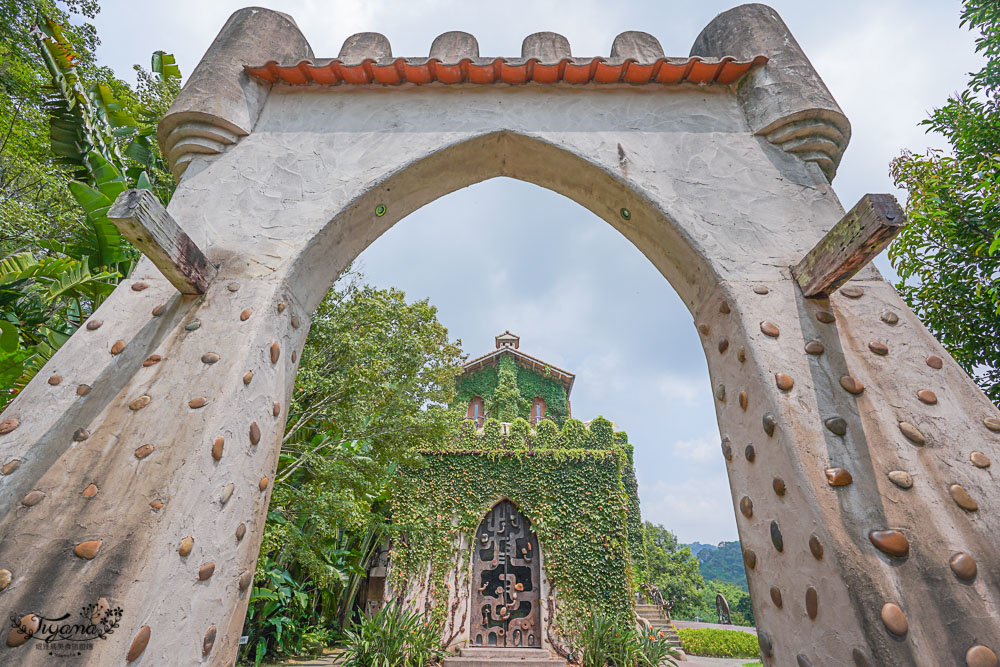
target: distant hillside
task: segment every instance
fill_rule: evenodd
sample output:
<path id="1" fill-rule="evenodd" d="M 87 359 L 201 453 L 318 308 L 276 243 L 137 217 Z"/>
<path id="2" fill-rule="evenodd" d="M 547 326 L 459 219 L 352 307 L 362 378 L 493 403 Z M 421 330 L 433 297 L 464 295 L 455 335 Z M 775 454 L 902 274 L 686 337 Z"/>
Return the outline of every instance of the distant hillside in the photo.
<path id="1" fill-rule="evenodd" d="M 700 563 L 700 571 L 705 581 L 718 580 L 728 582 L 748 591 L 748 586 L 742 556 L 742 550 L 738 541 L 723 542 L 716 546 L 704 545 L 697 543 L 691 545 L 692 552 L 696 553 Z M 695 545 L 701 547 L 695 552 Z"/>
<path id="2" fill-rule="evenodd" d="M 688 545 L 682 545 L 684 546 L 688 546 L 692 552 L 693 555 L 698 556 L 704 550 L 715 550 L 718 548 L 716 545 L 706 544 L 698 542 L 695 542 Z"/>

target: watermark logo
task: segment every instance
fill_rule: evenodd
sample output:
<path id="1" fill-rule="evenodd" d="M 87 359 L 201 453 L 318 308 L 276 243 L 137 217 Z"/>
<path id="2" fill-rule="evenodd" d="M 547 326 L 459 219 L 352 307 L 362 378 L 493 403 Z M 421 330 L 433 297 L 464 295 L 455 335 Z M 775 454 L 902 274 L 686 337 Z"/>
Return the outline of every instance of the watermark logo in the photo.
<path id="1" fill-rule="evenodd" d="M 93 650 L 95 640 L 104 640 L 118 628 L 123 614 L 121 607 L 112 608 L 103 597 L 99 602 L 82 607 L 77 620 L 71 620 L 71 614 L 67 613 L 57 617 L 51 618 L 36 614 L 20 616 L 11 613 L 10 620 L 12 629 L 11 633 L 18 645 L 36 639 L 35 649 L 47 651 L 52 657 L 73 657 L 82 655 L 84 651 Z"/>

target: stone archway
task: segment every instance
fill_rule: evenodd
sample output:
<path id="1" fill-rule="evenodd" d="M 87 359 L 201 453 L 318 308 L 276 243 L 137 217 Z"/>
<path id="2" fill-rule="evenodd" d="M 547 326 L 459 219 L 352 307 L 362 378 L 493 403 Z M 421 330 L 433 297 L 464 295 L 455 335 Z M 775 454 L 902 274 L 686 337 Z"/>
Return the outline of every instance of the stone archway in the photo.
<path id="1" fill-rule="evenodd" d="M 289 17 L 259 8 L 240 10 L 226 24 L 160 126 L 160 142 L 181 180 L 168 212 L 191 238 L 144 261 L 9 407 L 0 431 L 0 568 L 12 573 L 0 597 L 5 612 L 56 617 L 102 599 L 123 612 L 120 628 L 85 657 L 87 664 L 231 664 L 237 649 L 297 361 L 312 311 L 340 269 L 406 213 L 455 189 L 498 175 L 526 180 L 571 197 L 622 231 L 670 281 L 692 313 L 709 360 L 725 459 L 767 664 L 987 664 L 1000 645 L 997 535 L 999 497 L 989 459 L 1000 457 L 999 414 L 875 271 L 867 267 L 828 299 L 807 299 L 789 272 L 845 214 L 830 184 L 849 137 L 849 123 L 776 13 L 761 5 L 745 5 L 717 17 L 696 40 L 690 59 L 665 59 L 654 37 L 628 32 L 615 39 L 610 58 L 572 59 L 566 39 L 549 32 L 528 36 L 519 59 L 479 59 L 474 37 L 450 32 L 436 39 L 429 59 L 393 59 L 384 36 L 368 33 L 349 38 L 338 60 L 318 61 Z M 192 269 L 169 252 L 200 247 L 219 271 L 203 294 L 181 295 L 177 274 Z M 7 661 L 43 665 L 43 653 L 24 645 L 3 648 Z M 782 607 L 766 593 L 780 589 Z"/>

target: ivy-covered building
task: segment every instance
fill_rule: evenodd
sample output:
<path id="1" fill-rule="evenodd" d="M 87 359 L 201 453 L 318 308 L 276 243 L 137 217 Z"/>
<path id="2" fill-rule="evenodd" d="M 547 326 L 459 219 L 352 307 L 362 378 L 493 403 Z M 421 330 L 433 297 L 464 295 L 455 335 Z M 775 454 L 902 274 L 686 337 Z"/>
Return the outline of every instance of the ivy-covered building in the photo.
<path id="1" fill-rule="evenodd" d="M 476 647 L 548 649 L 566 658 L 570 651 L 570 639 L 588 613 L 599 611 L 628 623 L 634 620 L 635 571 L 646 567 L 631 444 L 608 420 L 599 416 L 586 424 L 571 417 L 570 400 L 575 375 L 520 351 L 518 336 L 506 332 L 496 337 L 496 350 L 467 362 L 457 384 L 457 399 L 467 411 L 457 438 L 447 449 L 422 451 L 426 465 L 402 472 L 395 490 L 392 512 L 396 532 L 388 558 L 376 574 L 385 574 L 382 600 L 398 600 L 413 610 L 429 611 L 449 649 Z"/>

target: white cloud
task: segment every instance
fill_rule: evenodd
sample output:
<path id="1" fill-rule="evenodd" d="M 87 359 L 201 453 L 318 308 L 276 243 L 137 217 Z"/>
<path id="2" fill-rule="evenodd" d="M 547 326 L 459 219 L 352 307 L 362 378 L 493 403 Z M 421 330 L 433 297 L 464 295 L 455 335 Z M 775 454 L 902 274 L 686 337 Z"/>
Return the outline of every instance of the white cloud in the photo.
<path id="1" fill-rule="evenodd" d="M 694 439 L 678 440 L 673 443 L 672 451 L 679 458 L 699 464 L 711 461 L 718 463 L 719 451 L 718 437 L 714 432 Z"/>

